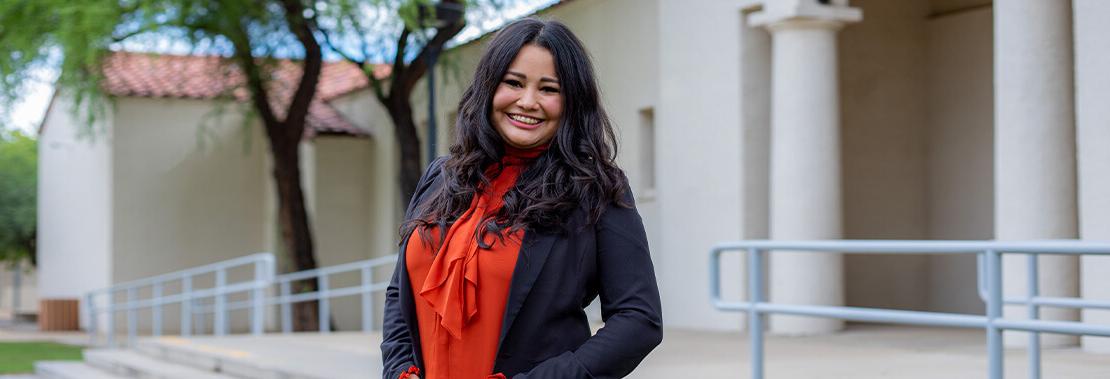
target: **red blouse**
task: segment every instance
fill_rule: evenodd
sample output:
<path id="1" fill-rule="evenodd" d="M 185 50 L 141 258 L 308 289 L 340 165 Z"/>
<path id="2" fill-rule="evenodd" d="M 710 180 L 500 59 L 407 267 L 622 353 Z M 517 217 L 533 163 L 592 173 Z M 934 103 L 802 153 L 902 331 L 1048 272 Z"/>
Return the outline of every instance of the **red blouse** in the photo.
<path id="1" fill-rule="evenodd" d="M 499 174 L 495 165 L 487 170 L 487 174 L 494 174 L 489 187 L 479 191 L 468 209 L 448 229 L 444 244 L 437 240 L 430 245 L 420 237 L 420 233 L 412 233 L 406 248 L 406 266 L 416 298 L 416 312 L 425 367 L 420 374 L 424 379 L 450 379 L 505 378 L 500 374 L 492 373 L 504 313 L 514 269 L 524 234 L 523 230 L 505 231 L 503 240 L 488 236 L 487 242 L 492 242 L 490 249 L 480 249 L 474 234 L 484 216 L 496 214 L 502 204 L 502 199 L 529 162 L 543 153 L 547 146 L 525 150 L 506 147 L 506 155 L 502 160 L 503 168 Z M 440 237 L 439 227 L 433 227 L 429 234 L 434 240 Z"/>

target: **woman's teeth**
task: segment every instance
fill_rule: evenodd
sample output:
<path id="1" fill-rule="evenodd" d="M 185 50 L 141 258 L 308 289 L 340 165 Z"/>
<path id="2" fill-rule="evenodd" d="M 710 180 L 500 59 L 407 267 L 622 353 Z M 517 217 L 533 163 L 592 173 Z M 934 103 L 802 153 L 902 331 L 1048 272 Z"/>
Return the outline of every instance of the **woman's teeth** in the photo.
<path id="1" fill-rule="evenodd" d="M 507 116 L 516 121 L 532 125 L 540 123 L 542 121 L 539 119 L 521 115 L 511 114 Z"/>

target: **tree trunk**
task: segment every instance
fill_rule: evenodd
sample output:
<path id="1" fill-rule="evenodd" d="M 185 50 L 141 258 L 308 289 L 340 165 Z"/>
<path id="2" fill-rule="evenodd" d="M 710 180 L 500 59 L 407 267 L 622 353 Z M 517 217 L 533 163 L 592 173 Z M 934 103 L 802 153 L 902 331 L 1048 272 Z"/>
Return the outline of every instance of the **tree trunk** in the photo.
<path id="1" fill-rule="evenodd" d="M 299 162 L 299 139 L 292 141 L 271 141 L 273 159 L 274 163 L 273 175 L 278 191 L 278 212 L 282 241 L 292 259 L 293 271 L 302 271 L 316 268 L 317 264 L 314 255 L 314 246 L 303 192 Z M 294 331 L 318 331 L 319 319 L 317 301 L 307 301 L 294 304 Z M 313 280 L 305 280 L 294 283 L 294 293 L 312 292 L 317 290 L 317 282 Z"/>
<path id="2" fill-rule="evenodd" d="M 407 204 L 416 190 L 422 171 L 420 148 L 420 141 L 418 137 L 408 93 L 393 93 L 387 103 L 387 108 L 394 126 L 395 136 L 399 146 L 399 161 L 400 167 L 399 178 L 401 186 L 401 204 Z"/>

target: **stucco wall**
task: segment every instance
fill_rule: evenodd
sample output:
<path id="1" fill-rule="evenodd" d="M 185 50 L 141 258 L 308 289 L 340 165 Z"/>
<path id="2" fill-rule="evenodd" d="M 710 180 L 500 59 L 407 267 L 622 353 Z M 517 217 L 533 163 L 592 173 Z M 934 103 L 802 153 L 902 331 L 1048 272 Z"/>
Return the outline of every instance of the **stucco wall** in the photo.
<path id="1" fill-rule="evenodd" d="M 0 318 L 9 317 L 18 314 L 38 314 L 39 302 L 37 283 L 37 270 L 27 262 L 23 262 L 22 264 L 14 267 L 0 266 Z"/>
<path id="2" fill-rule="evenodd" d="M 1110 109 L 1106 106 L 1110 98 L 1110 52 L 1105 46 L 1105 37 L 1110 31 L 1110 24 L 1105 23 L 1105 16 L 1110 13 L 1110 2 L 1094 0 L 1074 0 L 1076 87 L 1076 111 L 1079 173 L 1079 207 L 1080 237 L 1089 240 L 1110 241 L 1110 168 L 1106 165 L 1110 160 Z M 1081 296 L 1088 299 L 1110 300 L 1110 280 L 1105 273 L 1110 272 L 1110 257 L 1087 256 L 1082 258 L 1081 275 L 1082 281 Z M 1110 353 L 1110 338 L 1085 336 L 1082 342 L 1085 350 L 1095 352 Z M 1110 324 L 1110 310 L 1083 310 L 1083 321 L 1092 324 Z"/>
<path id="3" fill-rule="evenodd" d="M 398 238 L 398 226 L 408 199 L 402 200 L 399 195 L 397 163 L 399 159 L 392 124 L 387 112 L 369 90 L 363 90 L 332 101 L 332 104 L 357 126 L 370 131 L 371 137 L 358 143 L 364 147 L 351 150 L 363 158 L 363 162 L 358 162 L 354 156 L 345 159 L 352 159 L 350 170 L 357 170 L 362 172 L 368 187 L 365 209 L 369 213 L 365 230 L 368 240 L 366 248 L 372 258 L 396 253 Z"/>
<path id="4" fill-rule="evenodd" d="M 992 14 L 990 8 L 979 8 L 970 11 L 943 15 L 929 20 L 928 96 L 929 102 L 929 158 L 929 237 L 933 239 L 993 239 L 993 149 L 993 49 Z M 985 308 L 974 289 L 976 284 L 975 258 L 970 256 L 938 256 L 930 258 L 930 277 L 929 306 L 931 310 L 981 314 Z"/>
<path id="5" fill-rule="evenodd" d="M 115 122 L 116 132 L 113 161 L 115 190 L 113 194 L 114 233 L 113 282 L 125 281 L 263 251 L 263 194 L 269 178 L 262 163 L 268 148 L 258 126 L 253 123 L 245 130 L 237 110 L 228 107 L 221 115 L 211 102 L 184 100 L 127 98 L 119 100 Z"/>
<path id="6" fill-rule="evenodd" d="M 81 298 L 86 291 L 106 287 L 110 284 L 113 271 L 111 260 L 113 226 L 110 218 L 112 202 L 112 168 L 110 151 L 114 144 L 109 126 L 114 115 L 110 110 L 90 129 L 98 131 L 90 137 L 78 137 L 78 132 L 84 126 L 85 116 L 71 113 L 71 103 L 66 96 L 58 95 L 45 116 L 42 132 L 39 137 L 38 172 L 38 289 L 40 298 Z"/>
<path id="7" fill-rule="evenodd" d="M 366 229 L 375 213 L 370 205 L 371 195 L 376 189 L 371 187 L 370 156 L 370 140 L 363 138 L 320 136 L 311 141 L 315 149 L 315 212 L 311 215 L 319 267 L 330 266 L 368 259 L 394 252 L 372 251 L 371 246 L 375 244 L 373 233 Z M 359 330 L 361 326 L 361 305 L 359 296 L 350 296 L 331 300 L 335 324 L 341 330 Z M 360 273 L 356 271 L 328 277 L 330 288 L 340 288 L 360 285 Z M 389 276 L 381 275 L 376 280 L 387 280 Z"/>
<path id="8" fill-rule="evenodd" d="M 220 110 L 215 103 L 206 101 L 170 99 L 123 98 L 118 100 L 114 122 L 116 137 L 112 152 L 114 177 L 112 199 L 113 228 L 112 283 L 118 283 L 202 265 L 266 250 L 264 208 L 266 186 L 273 185 L 263 164 L 268 148 L 258 124 L 243 125 L 240 111 L 233 106 Z M 176 332 L 176 306 L 167 308 L 167 332 Z M 194 286 L 204 288 L 214 279 L 210 276 L 195 279 Z M 242 280 L 249 270 L 229 274 L 229 281 Z M 244 326 L 236 322 L 233 327 L 237 329 Z M 175 293 L 172 285 L 165 291 Z"/>
<path id="9" fill-rule="evenodd" d="M 844 239 L 920 239 L 926 236 L 925 94 L 926 18 L 929 5 L 924 1 L 908 1 L 856 0 L 850 4 L 863 10 L 863 22 L 849 24 L 840 33 L 840 63 L 842 114 L 842 154 Z M 848 305 L 906 309 L 925 309 L 928 275 L 928 256 L 848 255 L 844 262 Z"/>
<path id="10" fill-rule="evenodd" d="M 711 306 L 705 286 L 709 274 L 705 258 L 714 243 L 744 238 L 746 208 L 742 207 L 743 138 L 740 101 L 740 1 L 685 2 L 679 1 L 660 1 L 657 15 L 659 47 L 656 57 L 659 61 L 657 123 L 658 226 L 663 233 L 653 241 L 658 252 L 656 263 L 668 325 L 689 328 L 736 329 L 742 324 L 738 314 L 717 311 Z M 742 291 L 741 259 L 731 259 L 724 262 L 725 296 L 734 297 Z M 637 61 L 626 60 L 626 66 Z"/>

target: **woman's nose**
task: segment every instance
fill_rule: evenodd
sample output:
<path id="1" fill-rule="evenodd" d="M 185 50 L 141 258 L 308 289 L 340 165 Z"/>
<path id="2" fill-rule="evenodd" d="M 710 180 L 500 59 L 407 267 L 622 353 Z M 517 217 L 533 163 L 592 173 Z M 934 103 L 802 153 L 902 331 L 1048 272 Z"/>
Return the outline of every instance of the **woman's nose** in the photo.
<path id="1" fill-rule="evenodd" d="M 536 109 L 538 105 L 534 91 L 529 90 L 525 90 L 517 101 L 517 105 L 523 108 L 528 109 Z"/>

